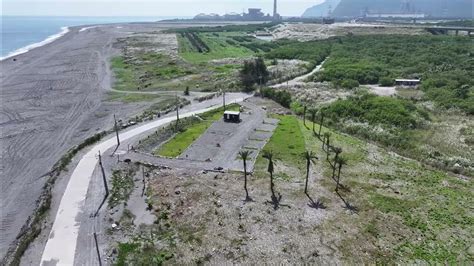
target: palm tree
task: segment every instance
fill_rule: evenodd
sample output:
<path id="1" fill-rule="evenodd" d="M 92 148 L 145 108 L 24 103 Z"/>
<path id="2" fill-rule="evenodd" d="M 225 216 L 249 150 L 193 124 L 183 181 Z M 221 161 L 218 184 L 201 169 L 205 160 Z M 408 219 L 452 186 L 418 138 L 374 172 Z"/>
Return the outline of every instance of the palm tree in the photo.
<path id="1" fill-rule="evenodd" d="M 242 161 L 243 161 L 244 171 L 244 188 L 246 193 L 246 197 L 245 201 L 251 201 L 251 199 L 249 196 L 248 190 L 247 187 L 247 161 L 251 153 L 252 152 L 247 150 L 243 150 L 239 152 L 239 156 Z"/>
<path id="2" fill-rule="evenodd" d="M 315 126 L 316 120 L 317 109 L 312 108 L 312 109 L 309 110 L 309 111 L 311 115 L 311 121 L 313 122 L 313 126 L 312 129 L 314 134 L 316 134 L 315 130 Z"/>
<path id="3" fill-rule="evenodd" d="M 322 144 L 322 148 L 325 152 L 325 145 L 327 141 L 326 140 L 327 138 L 328 140 L 330 136 L 330 132 L 325 132 L 323 135 Z"/>
<path id="4" fill-rule="evenodd" d="M 326 142 L 327 156 L 327 160 L 329 160 L 329 156 L 331 152 L 330 140 L 331 134 L 330 132 L 327 132 L 326 137 Z"/>
<path id="5" fill-rule="evenodd" d="M 334 147 L 333 151 L 335 152 L 334 163 L 332 166 L 333 170 L 333 175 L 332 173 L 333 179 L 335 179 L 335 175 L 336 167 L 339 157 L 339 156 L 342 152 L 342 148 L 336 147 Z"/>
<path id="6" fill-rule="evenodd" d="M 312 161 L 314 164 L 314 160 L 315 160 L 319 159 L 312 153 L 314 152 L 309 151 L 305 151 L 303 154 L 303 156 L 306 160 L 307 164 L 306 165 L 306 175 L 305 186 L 305 190 L 304 190 L 306 195 L 308 195 L 308 191 L 307 193 L 308 188 L 309 172 L 311 164 Z"/>
<path id="7" fill-rule="evenodd" d="M 338 191 L 340 184 L 340 179 L 341 169 L 343 165 L 347 165 L 347 161 L 346 159 L 342 157 L 338 157 L 337 161 L 338 167 L 338 173 L 336 183 L 336 192 Z"/>
<path id="8" fill-rule="evenodd" d="M 305 105 L 303 109 L 303 117 L 304 125 L 306 128 L 306 118 L 307 106 Z"/>
<path id="9" fill-rule="evenodd" d="M 324 113 L 322 109 L 320 111 L 320 124 L 319 131 L 318 135 L 321 136 L 321 132 L 324 120 Z"/>
<path id="10" fill-rule="evenodd" d="M 271 182 L 270 187 L 272 195 L 272 197 L 275 197 L 274 189 L 273 176 L 274 169 L 273 156 L 273 152 L 271 151 L 264 151 L 263 158 L 266 158 L 269 162 L 267 170 L 269 172 L 270 176 L 270 180 Z"/>

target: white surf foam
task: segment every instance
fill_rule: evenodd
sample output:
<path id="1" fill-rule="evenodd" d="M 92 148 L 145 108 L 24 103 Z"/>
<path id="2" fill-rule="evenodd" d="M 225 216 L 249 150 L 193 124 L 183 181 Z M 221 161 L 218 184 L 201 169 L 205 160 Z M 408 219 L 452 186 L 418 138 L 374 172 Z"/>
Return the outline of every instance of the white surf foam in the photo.
<path id="1" fill-rule="evenodd" d="M 70 31 L 68 27 L 62 27 L 60 32 L 56 34 L 50 36 L 44 40 L 40 42 L 28 45 L 24 47 L 18 49 L 10 53 L 6 56 L 0 58 L 0 61 L 22 54 L 23 54 L 35 48 L 37 48 L 43 46 L 52 42 L 58 39 L 66 34 Z"/>
<path id="2" fill-rule="evenodd" d="M 81 32 L 91 29 L 99 27 L 100 26 L 91 26 L 89 27 L 85 27 L 80 29 L 79 32 Z"/>

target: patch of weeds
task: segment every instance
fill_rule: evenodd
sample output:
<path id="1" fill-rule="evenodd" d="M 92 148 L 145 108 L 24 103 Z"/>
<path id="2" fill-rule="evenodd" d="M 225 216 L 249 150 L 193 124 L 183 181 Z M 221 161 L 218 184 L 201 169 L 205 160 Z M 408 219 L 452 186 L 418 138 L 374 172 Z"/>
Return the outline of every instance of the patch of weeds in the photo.
<path id="1" fill-rule="evenodd" d="M 133 191 L 134 187 L 134 182 L 133 177 L 137 169 L 134 166 L 125 170 L 114 170 L 112 174 L 112 187 L 110 193 L 109 202 L 109 208 L 112 208 L 116 206 L 121 203 L 126 203 L 126 202 Z"/>

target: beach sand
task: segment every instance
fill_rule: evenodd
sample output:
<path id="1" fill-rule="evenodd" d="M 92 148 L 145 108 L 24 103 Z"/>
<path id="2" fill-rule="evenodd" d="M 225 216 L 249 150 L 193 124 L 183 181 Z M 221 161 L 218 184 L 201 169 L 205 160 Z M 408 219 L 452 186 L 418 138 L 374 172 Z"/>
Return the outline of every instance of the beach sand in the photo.
<path id="1" fill-rule="evenodd" d="M 148 23 L 141 24 L 105 25 L 84 30 L 80 27 L 71 28 L 69 33 L 51 43 L 0 62 L 1 102 L 0 123 L 1 135 L 0 142 L 1 152 L 0 247 L 0 258 L 3 258 L 35 207 L 49 173 L 54 165 L 68 150 L 96 133 L 113 127 L 113 113 L 120 118 L 131 117 L 145 109 L 147 104 L 126 104 L 106 102 L 107 97 L 106 93 L 111 87 L 111 74 L 107 63 L 111 56 L 119 51 L 113 47 L 116 38 L 127 36 L 135 32 L 147 32 L 166 27 Z"/>

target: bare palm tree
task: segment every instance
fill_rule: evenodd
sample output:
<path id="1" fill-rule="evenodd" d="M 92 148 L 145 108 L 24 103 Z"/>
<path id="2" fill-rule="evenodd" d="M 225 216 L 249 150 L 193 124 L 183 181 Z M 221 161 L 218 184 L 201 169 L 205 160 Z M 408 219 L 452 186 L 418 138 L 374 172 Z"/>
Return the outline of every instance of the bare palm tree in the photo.
<path id="1" fill-rule="evenodd" d="M 318 159 L 319 158 L 312 153 L 314 152 L 309 151 L 305 151 L 303 154 L 303 156 L 306 160 L 307 164 L 306 165 L 306 172 L 305 189 L 305 194 L 308 195 L 308 186 L 309 174 L 311 163 Z"/>
<path id="2" fill-rule="evenodd" d="M 324 121 L 324 113 L 322 109 L 320 111 L 320 123 L 319 132 L 318 134 L 321 138 L 321 133 Z"/>
<path id="3" fill-rule="evenodd" d="M 322 148 L 325 152 L 326 151 L 325 148 L 326 143 L 328 142 L 325 140 L 330 138 L 330 132 L 326 132 L 323 134 L 322 143 Z"/>
<path id="4" fill-rule="evenodd" d="M 252 152 L 247 150 L 243 150 L 239 152 L 239 156 L 242 161 L 243 161 L 244 171 L 244 188 L 246 193 L 246 197 L 245 201 L 251 201 L 251 199 L 249 196 L 248 190 L 247 187 L 247 161 L 251 153 Z"/>
<path id="5" fill-rule="evenodd" d="M 333 175 L 333 179 L 335 179 L 335 173 L 336 169 L 339 156 L 342 152 L 342 148 L 336 147 L 335 146 L 333 150 L 335 154 L 334 161 L 333 165 L 332 163 L 333 172 L 332 177 Z"/>
<path id="6" fill-rule="evenodd" d="M 329 156 L 331 152 L 330 140 L 331 134 L 330 132 L 326 132 L 326 142 L 327 158 L 325 159 L 329 160 Z"/>
<path id="7" fill-rule="evenodd" d="M 340 178 L 341 170 L 344 165 L 347 165 L 347 161 L 346 159 L 342 157 L 338 157 L 337 161 L 338 167 L 338 173 L 336 181 L 336 192 L 338 191 L 340 184 Z"/>
<path id="8" fill-rule="evenodd" d="M 316 119 L 317 109 L 312 108 L 312 109 L 309 110 L 309 111 L 311 115 L 311 121 L 313 122 L 313 126 L 312 129 L 314 134 L 316 134 L 315 129 Z"/>
<path id="9" fill-rule="evenodd" d="M 303 109 L 303 119 L 304 125 L 306 128 L 306 118 L 307 106 L 305 105 Z"/>
<path id="10" fill-rule="evenodd" d="M 270 180 L 271 182 L 270 187 L 272 195 L 272 197 L 275 197 L 274 188 L 273 176 L 274 170 L 273 156 L 273 152 L 271 151 L 264 151 L 263 157 L 267 159 L 269 163 L 268 166 L 267 171 L 269 172 L 270 176 Z"/>

